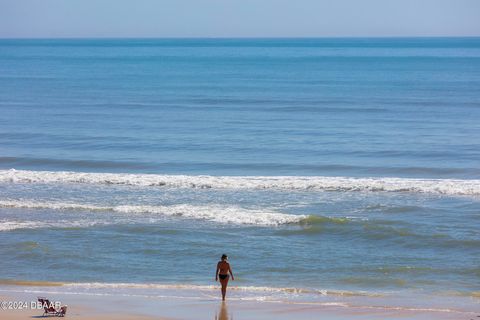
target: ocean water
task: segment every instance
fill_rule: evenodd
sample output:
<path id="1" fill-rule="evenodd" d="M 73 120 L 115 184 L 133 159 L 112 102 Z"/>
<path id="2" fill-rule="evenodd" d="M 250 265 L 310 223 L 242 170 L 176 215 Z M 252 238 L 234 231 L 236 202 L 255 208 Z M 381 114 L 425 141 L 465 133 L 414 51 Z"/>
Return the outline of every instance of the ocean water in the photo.
<path id="1" fill-rule="evenodd" d="M 185 288 L 205 290 L 213 285 L 216 262 L 222 253 L 228 253 L 236 279 L 233 288 L 249 297 L 297 299 L 300 293 L 322 296 L 436 295 L 443 297 L 467 297 L 478 304 L 480 284 L 480 38 L 401 38 L 397 39 L 242 39 L 0 40 L 0 280 L 2 284 L 60 282 L 71 291 Z"/>

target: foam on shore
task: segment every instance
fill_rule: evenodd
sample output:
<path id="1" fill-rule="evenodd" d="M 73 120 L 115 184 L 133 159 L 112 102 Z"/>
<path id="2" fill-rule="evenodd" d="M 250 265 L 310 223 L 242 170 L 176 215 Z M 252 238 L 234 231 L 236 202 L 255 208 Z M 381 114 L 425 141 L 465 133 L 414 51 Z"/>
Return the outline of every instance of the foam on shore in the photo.
<path id="1" fill-rule="evenodd" d="M 218 285 L 175 284 L 149 283 L 115 283 L 93 282 L 60 282 L 38 281 L 18 280 L 0 279 L 0 286 L 4 285 L 13 286 L 44 287 L 60 287 L 75 291 L 75 289 L 88 290 L 115 290 L 128 289 L 139 290 L 143 289 L 150 290 L 180 290 L 203 291 L 214 291 L 218 290 Z M 283 287 L 249 286 L 238 286 L 230 284 L 229 290 L 247 293 L 280 294 L 290 294 L 294 295 L 303 294 L 309 294 L 327 296 L 362 296 L 379 297 L 384 295 L 377 293 L 372 293 L 364 291 L 352 291 L 340 290 L 318 289 L 305 288 Z"/>

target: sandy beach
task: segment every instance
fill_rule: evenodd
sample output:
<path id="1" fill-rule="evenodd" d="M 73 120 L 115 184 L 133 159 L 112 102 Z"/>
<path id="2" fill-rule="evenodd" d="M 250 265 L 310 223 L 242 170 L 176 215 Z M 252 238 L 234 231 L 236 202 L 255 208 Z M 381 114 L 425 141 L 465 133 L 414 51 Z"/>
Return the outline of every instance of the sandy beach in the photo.
<path id="1" fill-rule="evenodd" d="M 87 320 L 92 319 L 200 319 L 231 320 L 230 319 L 327 319 L 335 320 L 358 319 L 456 319 L 472 319 L 480 317 L 480 313 L 474 311 L 475 307 L 474 303 L 468 308 L 449 308 L 440 306 L 436 308 L 429 306 L 421 307 L 421 304 L 414 307 L 400 304 L 393 306 L 382 305 L 382 300 L 377 301 L 378 305 L 368 301 L 357 301 L 357 306 L 347 302 L 347 298 L 339 298 L 334 302 L 325 302 L 321 299 L 314 301 L 298 301 L 294 302 L 282 301 L 252 301 L 239 299 L 236 295 L 232 293 L 232 299 L 223 303 L 219 300 L 198 292 L 197 297 L 193 296 L 189 298 L 180 297 L 181 292 L 170 292 L 170 296 L 153 296 L 102 294 L 61 293 L 60 289 L 54 294 L 49 291 L 43 292 L 37 288 L 6 286 L 2 290 L 1 301 L 27 302 L 36 301 L 37 296 L 47 296 L 52 300 L 68 305 L 67 318 Z M 12 320 L 42 318 L 42 310 L 33 310 L 28 308 L 24 310 L 1 310 L 1 319 Z"/>

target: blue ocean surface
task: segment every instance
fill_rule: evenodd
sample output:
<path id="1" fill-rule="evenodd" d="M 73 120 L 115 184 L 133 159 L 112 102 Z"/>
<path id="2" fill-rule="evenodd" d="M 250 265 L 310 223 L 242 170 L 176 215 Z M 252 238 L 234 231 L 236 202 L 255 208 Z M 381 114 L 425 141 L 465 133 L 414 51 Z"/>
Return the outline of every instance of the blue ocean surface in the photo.
<path id="1" fill-rule="evenodd" d="M 74 291 L 104 288 L 184 286 L 212 286 L 216 263 L 222 253 L 229 254 L 238 288 L 292 296 L 300 292 L 358 295 L 425 293 L 478 299 L 480 291 L 480 38 L 403 38 L 345 39 L 114 39 L 0 40 L 0 278 L 3 284 L 25 281 L 51 281 L 68 283 Z"/>

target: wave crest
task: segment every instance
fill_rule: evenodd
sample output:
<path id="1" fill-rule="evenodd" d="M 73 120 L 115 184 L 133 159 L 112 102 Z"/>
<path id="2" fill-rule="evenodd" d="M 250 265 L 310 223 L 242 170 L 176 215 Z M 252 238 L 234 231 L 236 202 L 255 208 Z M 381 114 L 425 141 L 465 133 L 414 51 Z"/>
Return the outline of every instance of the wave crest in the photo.
<path id="1" fill-rule="evenodd" d="M 0 207 L 9 208 L 40 209 L 65 210 L 108 211 L 120 213 L 128 215 L 138 215 L 145 214 L 159 216 L 178 217 L 182 218 L 202 220 L 224 224 L 245 225 L 268 226 L 274 226 L 286 224 L 293 224 L 303 222 L 308 224 L 308 216 L 304 215 L 297 215 L 265 210 L 249 209 L 232 206 L 208 205 L 203 206 L 183 205 L 158 206 L 146 205 L 134 205 L 102 206 L 87 204 L 52 202 L 42 202 L 19 200 L 0 200 Z M 4 221 L 0 223 L 0 231 L 6 231 L 21 228 L 36 228 L 48 226 L 61 226 L 64 224 L 31 221 L 19 222 Z M 82 224 L 71 225 L 75 221 L 66 221 L 66 226 L 72 225 L 74 227 L 82 226 Z M 87 226 L 91 226 L 94 221 L 89 221 Z"/>
<path id="2" fill-rule="evenodd" d="M 61 171 L 57 172 L 49 171 L 33 171 L 9 169 L 11 170 L 0 170 L 0 183 L 72 183 L 110 185 L 123 185 L 147 187 L 196 188 L 203 189 L 207 188 L 224 189 L 268 189 L 334 191 L 352 192 L 356 191 L 367 192 L 405 192 L 456 195 L 471 195 L 476 196 L 480 195 L 480 180 L 438 179 L 381 178 L 326 177 L 318 176 L 307 177 L 303 176 L 207 176 L 173 175 L 143 174 L 105 173 L 88 173 Z"/>

